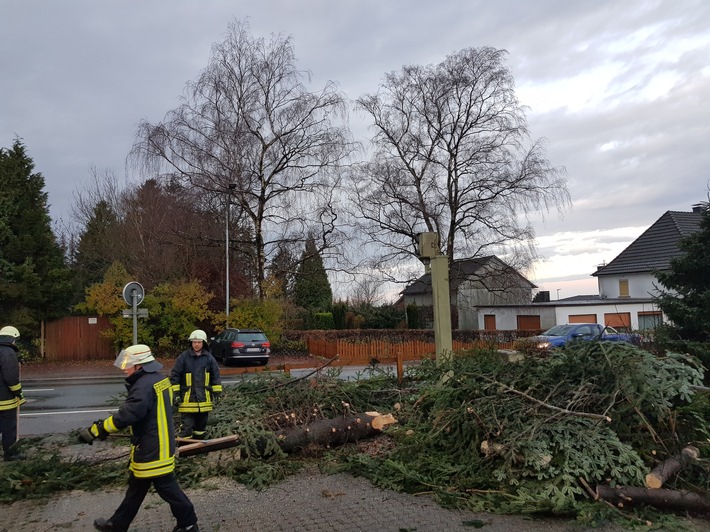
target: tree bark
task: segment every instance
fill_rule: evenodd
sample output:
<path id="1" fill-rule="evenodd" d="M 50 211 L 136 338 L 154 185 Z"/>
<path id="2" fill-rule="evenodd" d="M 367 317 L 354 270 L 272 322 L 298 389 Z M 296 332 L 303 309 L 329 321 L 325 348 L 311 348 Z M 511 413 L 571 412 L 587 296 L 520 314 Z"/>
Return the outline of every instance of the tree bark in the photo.
<path id="1" fill-rule="evenodd" d="M 679 472 L 683 467 L 692 462 L 696 461 L 699 457 L 699 451 L 696 447 L 690 446 L 683 448 L 680 454 L 669 458 L 657 465 L 645 478 L 645 484 L 647 488 L 654 489 L 658 489 L 670 478 Z"/>
<path id="2" fill-rule="evenodd" d="M 302 427 L 293 427 L 276 431 L 277 441 L 282 450 L 287 453 L 297 452 L 310 444 L 316 444 L 328 447 L 353 442 L 380 434 L 387 425 L 396 423 L 396 419 L 390 414 L 382 415 L 377 412 L 370 412 L 359 415 L 333 419 L 323 419 Z"/>
<path id="3" fill-rule="evenodd" d="M 603 485 L 596 485 L 596 495 L 600 498 L 613 504 L 618 507 L 631 506 L 642 504 L 649 505 L 657 508 L 678 511 L 687 511 L 697 514 L 710 512 L 710 498 L 694 492 L 669 490 L 665 489 L 650 489 L 635 487 L 611 487 Z"/>
<path id="4" fill-rule="evenodd" d="M 376 412 L 368 412 L 360 415 L 331 419 L 323 419 L 301 427 L 293 427 L 277 431 L 275 435 L 278 444 L 284 452 L 289 453 L 297 452 L 309 445 L 314 444 L 328 447 L 353 442 L 375 436 L 381 433 L 386 426 L 398 422 L 391 414 L 383 415 Z M 204 454 L 213 451 L 237 446 L 240 441 L 236 434 L 224 437 L 201 441 L 181 438 L 177 438 L 178 446 L 177 454 L 182 457 L 198 454 Z"/>

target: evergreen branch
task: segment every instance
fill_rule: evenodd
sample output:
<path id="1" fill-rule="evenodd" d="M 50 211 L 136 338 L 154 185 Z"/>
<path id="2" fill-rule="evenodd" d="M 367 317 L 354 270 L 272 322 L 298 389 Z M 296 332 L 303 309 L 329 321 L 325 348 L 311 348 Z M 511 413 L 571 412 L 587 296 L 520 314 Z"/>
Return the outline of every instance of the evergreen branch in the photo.
<path id="1" fill-rule="evenodd" d="M 485 380 L 499 386 L 504 390 L 521 396 L 548 409 L 564 414 L 606 421 L 606 422 L 610 422 L 613 420 L 609 416 L 583 412 L 578 412 L 558 407 L 539 400 L 525 393 L 497 381 L 484 377 Z"/>

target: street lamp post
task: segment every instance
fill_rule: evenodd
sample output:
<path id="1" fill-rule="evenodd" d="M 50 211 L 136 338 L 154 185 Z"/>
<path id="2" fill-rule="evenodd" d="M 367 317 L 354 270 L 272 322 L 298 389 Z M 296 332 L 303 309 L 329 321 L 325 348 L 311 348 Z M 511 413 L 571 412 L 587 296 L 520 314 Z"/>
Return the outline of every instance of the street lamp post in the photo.
<path id="1" fill-rule="evenodd" d="M 556 289 L 557 295 L 557 300 L 561 299 L 560 298 L 560 293 L 561 289 L 557 288 L 559 289 Z"/>
<path id="2" fill-rule="evenodd" d="M 236 187 L 236 183 L 229 183 L 228 188 L 226 201 L 225 226 L 225 255 L 226 259 L 225 276 L 225 293 L 226 319 L 225 328 L 229 328 L 230 300 L 230 276 L 229 253 L 229 229 L 230 213 L 231 195 Z"/>

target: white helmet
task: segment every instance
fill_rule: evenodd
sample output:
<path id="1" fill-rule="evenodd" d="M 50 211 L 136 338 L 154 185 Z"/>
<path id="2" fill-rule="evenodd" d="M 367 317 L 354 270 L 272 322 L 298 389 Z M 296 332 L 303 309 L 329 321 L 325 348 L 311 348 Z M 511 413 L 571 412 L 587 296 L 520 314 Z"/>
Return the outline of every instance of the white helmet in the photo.
<path id="1" fill-rule="evenodd" d="M 8 336 L 14 338 L 19 338 L 20 336 L 18 329 L 12 326 L 4 326 L 0 331 L 0 336 Z"/>
<path id="2" fill-rule="evenodd" d="M 189 341 L 198 341 L 207 342 L 207 337 L 206 333 L 202 330 L 197 329 L 199 330 L 195 330 L 190 334 L 189 339 Z"/>
<path id="3" fill-rule="evenodd" d="M 137 344 L 129 347 L 121 351 L 114 362 L 114 366 L 123 370 L 140 364 L 144 370 L 148 372 L 154 372 L 159 370 L 163 366 L 155 360 L 149 347 L 144 344 Z"/>

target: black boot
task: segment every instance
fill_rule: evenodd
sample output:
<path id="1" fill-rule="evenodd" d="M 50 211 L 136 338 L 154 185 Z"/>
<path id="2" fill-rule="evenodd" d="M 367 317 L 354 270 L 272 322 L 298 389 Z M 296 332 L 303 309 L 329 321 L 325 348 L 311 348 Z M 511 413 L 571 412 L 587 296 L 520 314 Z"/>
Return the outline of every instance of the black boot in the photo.
<path id="1" fill-rule="evenodd" d="M 199 532 L 199 529 L 197 523 L 192 524 L 186 527 L 180 527 L 179 525 L 174 528 L 172 532 Z"/>
<path id="2" fill-rule="evenodd" d="M 15 453 L 11 454 L 5 454 L 4 459 L 6 461 L 14 461 L 25 460 L 26 458 L 27 457 L 23 454 L 19 453 Z"/>
<path id="3" fill-rule="evenodd" d="M 114 524 L 111 520 L 107 520 L 103 518 L 99 518 L 94 521 L 93 525 L 96 529 L 101 531 L 122 532 L 127 532 L 128 528 L 126 527 L 121 527 Z"/>

